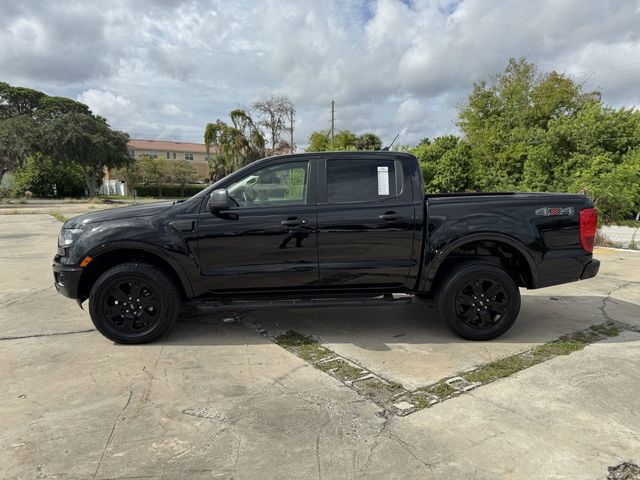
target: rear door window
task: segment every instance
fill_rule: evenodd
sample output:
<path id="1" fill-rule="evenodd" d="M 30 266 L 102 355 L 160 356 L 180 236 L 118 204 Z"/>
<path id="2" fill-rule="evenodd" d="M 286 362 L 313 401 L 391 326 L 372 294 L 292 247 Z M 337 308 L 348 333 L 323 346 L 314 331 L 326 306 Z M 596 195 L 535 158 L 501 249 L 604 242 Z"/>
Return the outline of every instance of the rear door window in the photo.
<path id="1" fill-rule="evenodd" d="M 391 159 L 372 160 L 366 159 L 327 159 L 327 179 L 328 203 L 373 202 L 382 201 L 398 196 L 398 184 L 396 176 L 396 162 Z"/>

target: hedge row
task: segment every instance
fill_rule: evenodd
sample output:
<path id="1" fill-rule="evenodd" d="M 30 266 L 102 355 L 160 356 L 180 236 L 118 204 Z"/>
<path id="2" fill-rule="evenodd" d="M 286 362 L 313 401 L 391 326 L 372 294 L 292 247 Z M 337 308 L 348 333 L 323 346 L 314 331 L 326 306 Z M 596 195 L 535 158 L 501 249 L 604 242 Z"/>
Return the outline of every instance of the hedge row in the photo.
<path id="1" fill-rule="evenodd" d="M 165 197 L 169 198 L 184 197 L 189 197 L 196 194 L 208 186 L 205 184 L 193 184 L 185 185 L 181 191 L 180 185 L 162 185 L 160 194 L 160 188 L 156 185 L 141 185 L 136 187 L 136 194 L 140 197 L 152 197 L 161 198 Z"/>

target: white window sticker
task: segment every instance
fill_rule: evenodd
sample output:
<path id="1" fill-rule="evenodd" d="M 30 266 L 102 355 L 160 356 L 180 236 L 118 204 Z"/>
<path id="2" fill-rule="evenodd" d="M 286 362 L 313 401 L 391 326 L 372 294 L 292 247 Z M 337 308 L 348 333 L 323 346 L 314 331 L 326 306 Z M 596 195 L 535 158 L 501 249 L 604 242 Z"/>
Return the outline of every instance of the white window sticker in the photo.
<path id="1" fill-rule="evenodd" d="M 389 187 L 389 168 L 385 166 L 377 166 L 378 178 L 378 195 L 389 195 L 390 188 Z"/>

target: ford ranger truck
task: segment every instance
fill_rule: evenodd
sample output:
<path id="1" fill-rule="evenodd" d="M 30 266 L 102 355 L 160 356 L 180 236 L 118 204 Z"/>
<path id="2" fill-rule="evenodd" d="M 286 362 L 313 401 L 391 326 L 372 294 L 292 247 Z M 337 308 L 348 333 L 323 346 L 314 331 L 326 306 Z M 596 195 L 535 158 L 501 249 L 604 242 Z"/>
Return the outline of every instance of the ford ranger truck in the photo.
<path id="1" fill-rule="evenodd" d="M 169 330 L 185 304 L 192 304 L 205 311 L 303 307 L 404 305 L 416 297 L 434 297 L 438 314 L 458 336 L 472 340 L 490 340 L 508 331 L 521 310 L 520 288 L 536 289 L 595 277 L 600 263 L 592 255 L 598 217 L 589 196 L 551 193 L 467 193 L 425 194 L 422 172 L 415 157 L 404 152 L 356 152 L 304 153 L 263 159 L 247 165 L 186 200 L 152 203 L 88 213 L 67 220 L 61 230 L 53 266 L 54 282 L 58 292 L 81 303 L 88 299 L 90 316 L 98 331 L 113 341 L 126 344 L 150 342 Z"/>

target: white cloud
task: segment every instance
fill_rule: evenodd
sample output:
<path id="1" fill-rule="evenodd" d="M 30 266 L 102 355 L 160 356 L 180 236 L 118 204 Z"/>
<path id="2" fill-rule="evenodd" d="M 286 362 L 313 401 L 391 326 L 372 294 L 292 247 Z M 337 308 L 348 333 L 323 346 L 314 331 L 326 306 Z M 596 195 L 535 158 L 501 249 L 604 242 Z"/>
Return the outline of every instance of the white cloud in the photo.
<path id="1" fill-rule="evenodd" d="M 303 146 L 311 130 L 328 128 L 330 100 L 337 101 L 337 127 L 377 133 L 389 141 L 400 131 L 399 143 L 415 143 L 423 137 L 455 132 L 456 106 L 469 94 L 473 83 L 503 69 L 510 57 L 526 56 L 544 69 L 553 69 L 573 75 L 589 89 L 601 89 L 605 100 L 617 106 L 640 104 L 640 91 L 637 87 L 640 69 L 640 9 L 640 2 L 557 0 L 434 1 L 366 0 L 270 0 L 266 1 L 176 0 L 130 2 L 117 0 L 104 4 L 71 0 L 3 3 L 0 7 L 0 80 L 79 99 L 107 118 L 114 127 L 130 131 L 133 136 L 201 141 L 205 123 L 226 118 L 229 110 L 272 94 L 288 94 L 297 106 L 296 142 Z"/>
<path id="2" fill-rule="evenodd" d="M 122 122 L 131 114 L 131 102 L 129 99 L 109 91 L 94 89 L 89 89 L 78 95 L 77 100 L 89 106 L 93 113 L 104 117 L 111 121 Z"/>

